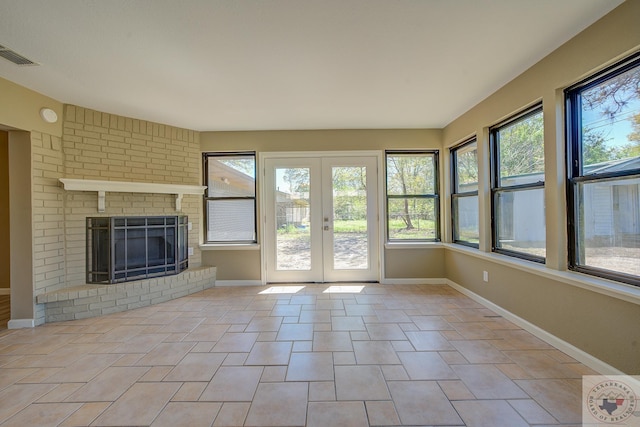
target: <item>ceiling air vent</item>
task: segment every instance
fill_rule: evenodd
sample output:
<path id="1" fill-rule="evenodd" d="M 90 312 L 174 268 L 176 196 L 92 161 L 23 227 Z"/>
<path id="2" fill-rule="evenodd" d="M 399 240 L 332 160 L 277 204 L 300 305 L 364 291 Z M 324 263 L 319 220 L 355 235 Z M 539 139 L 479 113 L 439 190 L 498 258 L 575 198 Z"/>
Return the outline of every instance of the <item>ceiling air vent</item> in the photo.
<path id="1" fill-rule="evenodd" d="M 21 66 L 40 65 L 36 63 L 15 52 L 12 50 L 1 45 L 0 46 L 0 57 L 4 58 L 8 60 L 17 65 Z"/>

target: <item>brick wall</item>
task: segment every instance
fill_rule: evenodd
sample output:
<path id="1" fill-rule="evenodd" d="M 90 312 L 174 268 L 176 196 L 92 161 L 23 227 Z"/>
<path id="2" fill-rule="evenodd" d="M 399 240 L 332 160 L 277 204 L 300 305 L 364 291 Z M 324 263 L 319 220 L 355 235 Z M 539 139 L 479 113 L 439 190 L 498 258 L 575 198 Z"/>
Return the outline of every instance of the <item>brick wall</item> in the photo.
<path id="1" fill-rule="evenodd" d="M 85 283 L 86 216 L 143 215 L 188 215 L 193 227 L 189 235 L 189 246 L 194 247 L 194 255 L 190 256 L 190 268 L 201 265 L 201 253 L 198 248 L 200 229 L 201 196 L 185 195 L 182 201 L 182 212 L 175 211 L 175 197 L 170 195 L 135 193 L 107 193 L 105 213 L 97 213 L 97 192 L 64 191 L 57 179 L 62 178 L 201 185 L 201 158 L 198 132 L 100 112 L 67 104 L 64 114 L 62 139 L 32 132 L 32 160 L 33 174 L 32 195 L 34 223 L 34 279 L 36 295 Z M 38 323 L 44 322 L 44 311 L 38 309 Z"/>
<path id="2" fill-rule="evenodd" d="M 32 187 L 33 245 L 33 267 L 35 294 L 59 288 L 65 286 L 65 236 L 64 195 L 58 180 L 64 173 L 64 164 L 60 138 L 32 131 L 31 136 Z M 36 307 L 35 320 L 36 324 L 44 323 L 45 314 L 42 307 Z"/>

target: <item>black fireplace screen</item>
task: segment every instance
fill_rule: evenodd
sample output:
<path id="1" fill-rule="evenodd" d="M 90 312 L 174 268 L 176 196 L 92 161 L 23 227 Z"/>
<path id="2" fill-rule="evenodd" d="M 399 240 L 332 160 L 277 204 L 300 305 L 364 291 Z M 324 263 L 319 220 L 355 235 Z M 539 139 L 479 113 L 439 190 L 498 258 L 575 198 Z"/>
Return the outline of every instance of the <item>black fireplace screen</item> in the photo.
<path id="1" fill-rule="evenodd" d="M 188 268 L 188 235 L 187 230 L 188 216 L 153 216 L 151 217 L 95 217 L 87 218 L 87 283 L 116 283 L 175 274 Z"/>

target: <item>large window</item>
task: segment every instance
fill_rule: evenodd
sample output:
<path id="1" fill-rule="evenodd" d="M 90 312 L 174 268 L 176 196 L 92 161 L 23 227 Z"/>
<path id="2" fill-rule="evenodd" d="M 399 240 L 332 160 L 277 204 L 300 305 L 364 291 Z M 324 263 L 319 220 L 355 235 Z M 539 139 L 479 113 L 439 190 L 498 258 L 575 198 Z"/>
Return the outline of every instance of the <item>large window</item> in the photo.
<path id="1" fill-rule="evenodd" d="M 566 93 L 568 122 L 567 131 L 569 181 L 568 186 L 570 268 L 585 273 L 592 274 L 633 284 L 640 285 L 640 55 L 631 58 L 568 89 Z"/>
<path id="2" fill-rule="evenodd" d="M 437 171 L 438 159 L 437 151 L 387 151 L 386 156 L 387 229 L 388 241 L 439 241 L 439 203 Z"/>
<path id="3" fill-rule="evenodd" d="M 205 243 L 256 243 L 256 188 L 255 181 L 256 173 L 255 152 L 243 153 L 203 153 L 206 192 L 205 197 Z"/>
<path id="4" fill-rule="evenodd" d="M 546 243 L 544 192 L 544 143 L 542 106 L 536 106 L 490 129 L 492 159 L 491 163 L 492 179 L 492 217 L 493 251 L 544 263 L 546 252 Z"/>
<path id="5" fill-rule="evenodd" d="M 451 210 L 453 237 L 453 242 L 475 247 L 479 246 L 479 218 L 478 195 L 478 176 L 477 143 L 475 138 L 451 149 L 452 169 L 452 190 L 451 199 L 452 205 Z"/>

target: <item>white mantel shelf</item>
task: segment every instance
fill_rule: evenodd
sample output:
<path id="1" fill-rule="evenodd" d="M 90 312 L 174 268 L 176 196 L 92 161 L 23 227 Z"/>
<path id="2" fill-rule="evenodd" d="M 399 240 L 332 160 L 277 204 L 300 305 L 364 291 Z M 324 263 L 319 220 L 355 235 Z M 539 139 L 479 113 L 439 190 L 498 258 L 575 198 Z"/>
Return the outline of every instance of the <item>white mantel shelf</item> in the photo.
<path id="1" fill-rule="evenodd" d="M 184 194 L 189 194 L 202 195 L 207 187 L 203 186 L 172 184 L 114 181 L 92 180 L 61 178 L 59 180 L 63 185 L 64 189 L 68 191 L 89 191 L 98 193 L 98 212 L 104 212 L 106 192 L 144 193 L 157 194 L 173 194 L 176 198 L 176 211 L 182 211 L 181 202 Z"/>

